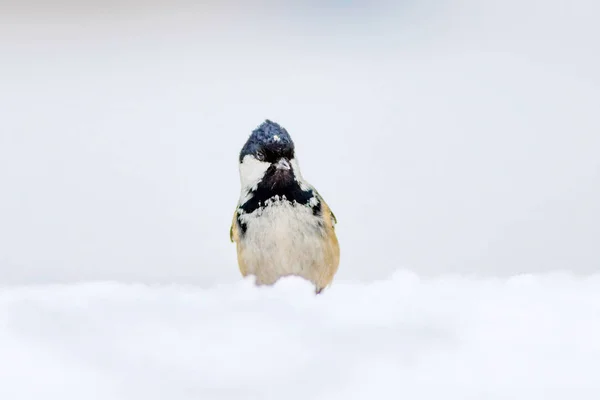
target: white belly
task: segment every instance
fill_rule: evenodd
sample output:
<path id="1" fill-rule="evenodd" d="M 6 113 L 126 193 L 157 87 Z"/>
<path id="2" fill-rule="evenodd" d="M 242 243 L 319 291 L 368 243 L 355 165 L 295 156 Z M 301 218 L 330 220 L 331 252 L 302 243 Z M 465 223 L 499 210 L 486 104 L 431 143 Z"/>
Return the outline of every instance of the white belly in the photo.
<path id="1" fill-rule="evenodd" d="M 299 205 L 293 205 L 286 201 L 276 201 L 266 208 L 257 210 L 240 218 L 246 223 L 247 229 L 240 243 L 238 255 L 245 266 L 246 274 L 254 275 L 258 284 L 272 284 L 282 276 L 297 275 L 309 280 L 319 287 L 323 287 L 329 279 L 331 273 L 330 258 L 331 251 L 329 242 L 325 237 L 326 231 L 323 227 L 321 218 L 314 215 L 311 208 Z"/>

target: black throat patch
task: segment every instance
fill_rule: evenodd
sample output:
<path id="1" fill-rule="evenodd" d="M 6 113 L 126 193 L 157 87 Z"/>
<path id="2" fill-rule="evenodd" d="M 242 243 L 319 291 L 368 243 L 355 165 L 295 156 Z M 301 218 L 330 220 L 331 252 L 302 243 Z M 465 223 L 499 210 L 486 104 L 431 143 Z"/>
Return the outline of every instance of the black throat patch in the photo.
<path id="1" fill-rule="evenodd" d="M 265 207 L 267 201 L 272 199 L 278 196 L 280 200 L 286 201 L 300 205 L 311 207 L 314 215 L 319 215 L 321 212 L 321 205 L 320 201 L 315 201 L 313 206 L 308 204 L 315 195 L 313 189 L 303 190 L 295 179 L 292 170 L 282 170 L 272 166 L 266 172 L 264 177 L 258 184 L 256 190 L 252 191 L 252 197 L 243 204 L 239 206 L 238 219 L 242 233 L 245 233 L 247 227 L 239 218 L 240 211 L 246 214 L 250 214 L 258 209 Z"/>

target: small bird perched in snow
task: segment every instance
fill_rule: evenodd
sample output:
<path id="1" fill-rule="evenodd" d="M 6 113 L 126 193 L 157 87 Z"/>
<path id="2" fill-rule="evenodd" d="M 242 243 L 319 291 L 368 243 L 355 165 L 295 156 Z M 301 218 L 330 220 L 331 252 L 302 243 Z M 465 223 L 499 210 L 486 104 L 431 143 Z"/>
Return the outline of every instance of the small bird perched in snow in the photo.
<path id="1" fill-rule="evenodd" d="M 267 120 L 253 131 L 239 154 L 239 169 L 241 185 L 241 193 L 230 231 L 230 240 L 236 243 L 238 264 L 243 276 L 254 275 L 258 285 L 271 285 L 284 276 L 299 276 L 313 283 L 318 294 L 331 283 L 339 265 L 340 251 L 335 231 L 336 218 L 319 193 L 302 177 L 296 157 L 294 143 L 286 130 L 277 123 Z"/>

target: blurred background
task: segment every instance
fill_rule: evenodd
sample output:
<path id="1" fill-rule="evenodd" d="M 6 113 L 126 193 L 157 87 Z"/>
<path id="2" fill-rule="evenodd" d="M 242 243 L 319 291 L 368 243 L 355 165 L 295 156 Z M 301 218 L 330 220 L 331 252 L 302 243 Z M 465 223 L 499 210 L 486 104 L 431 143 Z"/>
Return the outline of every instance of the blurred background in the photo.
<path id="1" fill-rule="evenodd" d="M 10 284 L 113 280 L 152 283 L 191 283 L 206 286 L 240 280 L 229 229 L 239 192 L 237 154 L 250 132 L 266 118 L 280 122 L 293 136 L 303 174 L 320 191 L 337 215 L 342 254 L 338 280 L 367 281 L 384 278 L 401 268 L 423 275 L 458 274 L 496 276 L 566 270 L 582 274 L 600 271 L 600 10 L 598 1 L 481 0 L 371 1 L 209 1 L 161 0 L 84 1 L 0 0 L 0 284 Z"/>

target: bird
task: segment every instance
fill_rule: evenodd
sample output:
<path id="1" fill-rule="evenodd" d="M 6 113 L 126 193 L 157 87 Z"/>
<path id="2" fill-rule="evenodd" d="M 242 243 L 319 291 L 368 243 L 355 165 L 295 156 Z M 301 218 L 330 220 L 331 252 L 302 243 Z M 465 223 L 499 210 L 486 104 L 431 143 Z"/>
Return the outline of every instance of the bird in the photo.
<path id="1" fill-rule="evenodd" d="M 254 276 L 256 286 L 273 286 L 281 277 L 298 276 L 312 283 L 317 295 L 331 285 L 339 266 L 340 258 L 340 248 L 336 232 L 337 218 L 317 190 L 303 178 L 295 152 L 295 145 L 288 131 L 276 122 L 267 119 L 253 130 L 239 153 L 240 194 L 230 230 L 230 241 L 236 245 L 238 267 L 243 277 Z"/>

